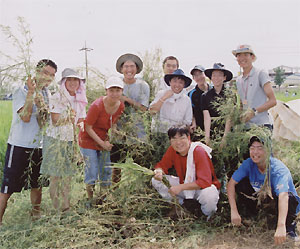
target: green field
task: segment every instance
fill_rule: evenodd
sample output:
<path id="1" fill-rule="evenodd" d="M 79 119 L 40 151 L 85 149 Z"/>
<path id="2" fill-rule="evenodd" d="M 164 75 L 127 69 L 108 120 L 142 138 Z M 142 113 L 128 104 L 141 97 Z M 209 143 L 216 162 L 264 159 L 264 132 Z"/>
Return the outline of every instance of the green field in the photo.
<path id="1" fill-rule="evenodd" d="M 47 187 L 43 188 L 42 217 L 38 220 L 32 221 L 30 215 L 30 191 L 24 191 L 15 194 L 10 198 L 0 231 L 0 248 L 78 248 L 82 249 L 91 248 L 95 249 L 102 248 L 137 248 L 146 249 L 151 248 L 155 249 L 168 248 L 222 248 L 226 249 L 237 248 L 274 248 L 273 239 L 275 231 L 266 229 L 266 220 L 262 219 L 258 224 L 236 228 L 230 226 L 230 213 L 227 201 L 223 194 L 219 203 L 218 211 L 210 222 L 206 222 L 205 218 L 194 219 L 188 217 L 173 221 L 166 214 L 171 210 L 171 204 L 163 201 L 151 186 L 149 177 L 136 174 L 134 177 L 135 181 L 130 181 L 130 176 L 117 188 L 109 192 L 96 188 L 96 193 L 106 193 L 106 200 L 101 204 L 96 205 L 91 209 L 85 209 L 86 194 L 83 179 L 83 167 L 78 165 L 78 173 L 71 179 L 71 203 L 72 209 L 66 213 L 57 212 L 52 206 Z M 299 142 L 279 141 L 273 141 L 273 153 L 289 167 L 296 183 L 299 187 L 300 177 L 299 155 L 300 151 Z M 11 101 L 0 101 L 0 127 L 1 135 L 0 139 L 1 165 L 3 162 L 11 120 Z M 286 242 L 281 248 L 300 248 L 290 242 Z M 281 101 L 281 92 L 276 94 Z"/>
<path id="2" fill-rule="evenodd" d="M 298 88 L 290 88 L 292 89 L 288 89 L 288 96 L 285 91 L 287 90 L 285 89 L 281 89 L 280 92 L 277 88 L 275 91 L 276 99 L 281 100 L 279 101 L 287 102 L 291 100 L 298 99 L 300 98 L 300 89 Z M 292 95 L 295 94 L 294 96 Z"/>
<path id="3" fill-rule="evenodd" d="M 12 117 L 12 101 L 0 101 L 0 175 L 1 175 L 4 162 L 5 152 L 6 148 L 6 144 L 9 133 Z"/>

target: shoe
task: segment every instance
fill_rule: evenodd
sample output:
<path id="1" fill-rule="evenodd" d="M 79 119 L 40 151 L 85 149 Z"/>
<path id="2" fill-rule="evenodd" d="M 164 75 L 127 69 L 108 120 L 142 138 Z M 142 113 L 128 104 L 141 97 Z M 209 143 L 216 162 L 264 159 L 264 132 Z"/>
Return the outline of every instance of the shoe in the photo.
<path id="1" fill-rule="evenodd" d="M 289 237 L 294 241 L 296 242 L 300 241 L 300 240 L 296 232 L 296 224 L 298 224 L 294 221 L 291 225 L 287 226 L 286 229 L 288 237 Z"/>

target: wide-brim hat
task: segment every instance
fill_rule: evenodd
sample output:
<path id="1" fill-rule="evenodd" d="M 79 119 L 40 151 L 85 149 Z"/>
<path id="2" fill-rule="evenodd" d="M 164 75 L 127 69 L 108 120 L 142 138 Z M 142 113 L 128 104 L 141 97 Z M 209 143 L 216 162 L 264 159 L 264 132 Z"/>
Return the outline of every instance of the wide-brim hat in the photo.
<path id="1" fill-rule="evenodd" d="M 137 74 L 141 72 L 143 68 L 143 63 L 141 59 L 137 56 L 133 54 L 128 53 L 119 57 L 116 63 L 116 68 L 117 72 L 122 73 L 121 69 L 123 64 L 127 61 L 133 61 L 137 66 Z"/>
<path id="2" fill-rule="evenodd" d="M 205 68 L 201 65 L 196 65 L 190 72 L 191 75 L 193 75 L 196 70 L 203 72 L 205 71 Z"/>
<path id="3" fill-rule="evenodd" d="M 77 78 L 83 82 L 84 83 L 85 83 L 85 79 L 83 77 L 79 76 L 79 74 L 74 70 L 70 68 L 65 68 L 62 72 L 62 77 L 59 83 L 60 85 L 64 79 L 67 78 Z"/>
<path id="4" fill-rule="evenodd" d="M 255 58 L 254 60 L 258 59 L 257 58 L 257 57 L 254 52 L 251 46 L 249 45 L 240 45 L 236 48 L 238 49 L 232 50 L 232 53 L 236 58 L 237 54 L 244 53 L 249 53 L 253 54 Z"/>
<path id="5" fill-rule="evenodd" d="M 213 66 L 213 68 L 208 69 L 207 68 L 204 72 L 206 76 L 210 79 L 211 79 L 212 73 L 214 70 L 218 70 L 223 71 L 223 72 L 226 77 L 225 81 L 224 82 L 230 81 L 233 77 L 233 76 L 232 72 L 226 69 L 225 68 L 223 64 L 219 63 L 215 63 Z"/>
<path id="6" fill-rule="evenodd" d="M 122 79 L 118 77 L 114 76 L 113 76 L 109 78 L 108 78 L 105 85 L 105 89 L 108 89 L 113 87 L 117 87 L 122 89 L 124 88 L 124 84 Z"/>
<path id="7" fill-rule="evenodd" d="M 173 77 L 177 77 L 181 78 L 185 81 L 185 85 L 184 88 L 189 87 L 192 81 L 192 79 L 191 79 L 184 74 L 183 70 L 179 69 L 176 70 L 171 74 L 166 74 L 164 77 L 164 79 L 167 85 L 170 86 L 170 81 Z"/>

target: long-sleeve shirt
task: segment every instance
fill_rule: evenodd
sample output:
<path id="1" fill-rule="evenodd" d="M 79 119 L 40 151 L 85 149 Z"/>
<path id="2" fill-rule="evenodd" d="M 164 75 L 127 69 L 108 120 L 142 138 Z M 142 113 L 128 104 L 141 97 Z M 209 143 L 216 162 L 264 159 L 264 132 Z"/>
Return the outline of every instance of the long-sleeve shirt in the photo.
<path id="1" fill-rule="evenodd" d="M 202 189 L 209 187 L 213 184 L 219 189 L 221 185 L 217 178 L 215 174 L 213 165 L 207 153 L 201 146 L 197 146 L 194 150 L 193 154 L 194 158 L 195 165 L 196 179 L 196 184 Z M 162 160 L 155 165 L 155 168 L 161 168 L 166 175 L 169 169 L 174 165 L 177 175 L 179 178 L 180 184 L 183 184 L 185 179 L 187 167 L 187 156 L 182 156 L 178 153 L 170 146 L 163 157 Z"/>

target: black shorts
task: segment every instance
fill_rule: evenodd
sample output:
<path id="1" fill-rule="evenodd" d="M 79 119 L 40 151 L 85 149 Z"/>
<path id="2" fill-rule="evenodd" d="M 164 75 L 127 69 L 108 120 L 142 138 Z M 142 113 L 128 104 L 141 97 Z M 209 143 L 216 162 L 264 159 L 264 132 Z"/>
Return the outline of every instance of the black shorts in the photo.
<path id="1" fill-rule="evenodd" d="M 21 192 L 22 189 L 37 188 L 42 187 L 39 181 L 40 173 L 40 167 L 42 160 L 42 149 L 35 148 L 35 149 L 21 147 L 8 144 L 5 159 L 5 164 L 3 172 L 3 178 L 1 188 L 1 193 L 11 194 L 15 192 Z"/>

